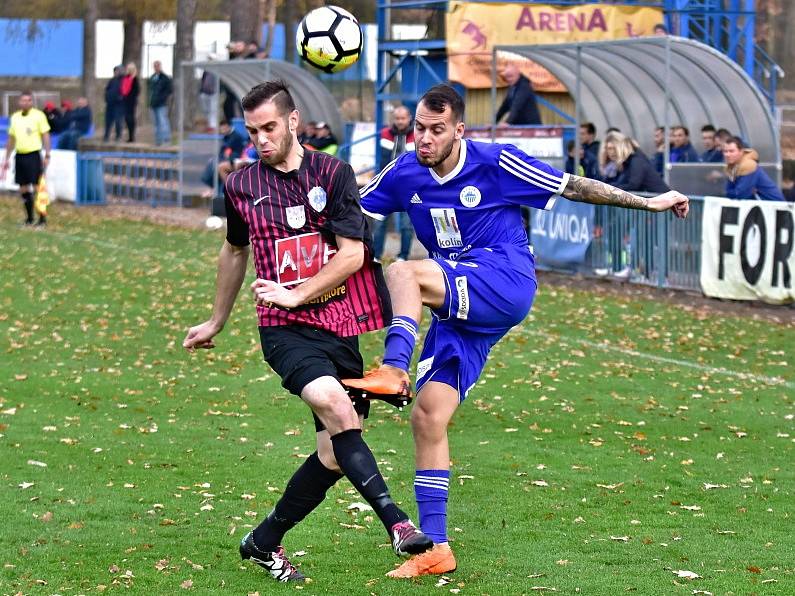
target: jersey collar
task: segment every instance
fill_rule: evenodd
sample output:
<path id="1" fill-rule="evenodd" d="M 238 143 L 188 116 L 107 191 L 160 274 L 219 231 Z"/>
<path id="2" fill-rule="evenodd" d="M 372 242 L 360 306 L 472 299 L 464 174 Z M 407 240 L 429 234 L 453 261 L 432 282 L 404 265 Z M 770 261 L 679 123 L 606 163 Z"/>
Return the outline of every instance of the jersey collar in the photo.
<path id="1" fill-rule="evenodd" d="M 462 169 L 465 163 L 466 158 L 467 146 L 466 140 L 461 138 L 459 161 L 453 170 L 443 177 L 438 176 L 433 169 L 429 169 L 431 176 L 440 184 L 444 184 L 454 178 Z"/>

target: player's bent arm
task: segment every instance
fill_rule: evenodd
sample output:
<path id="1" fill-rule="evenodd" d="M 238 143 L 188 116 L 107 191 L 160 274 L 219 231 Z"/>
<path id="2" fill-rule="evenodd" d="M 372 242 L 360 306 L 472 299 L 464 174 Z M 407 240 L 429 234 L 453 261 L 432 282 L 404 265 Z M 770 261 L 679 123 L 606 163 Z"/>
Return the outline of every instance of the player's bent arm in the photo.
<path id="1" fill-rule="evenodd" d="M 627 208 L 659 212 L 671 209 L 676 217 L 683 218 L 687 216 L 689 209 L 689 201 L 687 197 L 676 191 L 671 191 L 652 197 L 642 197 L 615 187 L 600 181 L 574 175 L 570 175 L 566 186 L 561 194 L 566 198 L 573 201 L 615 206 Z"/>
<path id="2" fill-rule="evenodd" d="M 219 257 L 216 281 L 216 293 L 211 321 L 218 331 L 223 328 L 230 314 L 245 277 L 249 255 L 249 246 L 235 246 L 225 240 L 220 252 Z"/>
<path id="3" fill-rule="evenodd" d="M 363 241 L 336 235 L 337 252 L 313 277 L 294 289 L 300 305 L 310 301 L 322 295 L 326 292 L 338 286 L 363 266 L 364 262 L 364 246 Z"/>

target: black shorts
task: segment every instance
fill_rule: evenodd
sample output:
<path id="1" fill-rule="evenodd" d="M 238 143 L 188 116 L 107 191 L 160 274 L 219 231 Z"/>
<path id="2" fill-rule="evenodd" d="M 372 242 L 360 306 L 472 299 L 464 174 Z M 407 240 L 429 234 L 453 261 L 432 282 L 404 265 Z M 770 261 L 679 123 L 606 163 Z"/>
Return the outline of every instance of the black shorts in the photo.
<path id="1" fill-rule="evenodd" d="M 265 360 L 282 380 L 282 386 L 293 394 L 299 396 L 306 385 L 322 376 L 330 376 L 340 380 L 347 377 L 361 377 L 363 373 L 363 361 L 358 348 L 358 337 L 340 337 L 331 332 L 302 325 L 259 327 L 262 350 Z M 353 405 L 357 413 L 365 418 L 369 415 L 369 400 L 353 399 Z M 324 424 L 314 415 L 316 431 L 324 430 Z"/>
<path id="2" fill-rule="evenodd" d="M 37 185 L 42 174 L 42 164 L 40 152 L 35 151 L 27 154 L 16 154 L 15 163 L 15 183 L 21 186 L 32 184 Z"/>

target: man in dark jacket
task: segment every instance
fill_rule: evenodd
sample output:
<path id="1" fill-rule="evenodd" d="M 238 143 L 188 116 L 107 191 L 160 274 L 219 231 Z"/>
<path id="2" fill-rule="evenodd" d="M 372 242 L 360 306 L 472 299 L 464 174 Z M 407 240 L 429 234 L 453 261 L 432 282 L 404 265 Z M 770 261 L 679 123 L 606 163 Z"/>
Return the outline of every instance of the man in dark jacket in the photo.
<path id="1" fill-rule="evenodd" d="M 723 158 L 722 149 L 716 145 L 716 130 L 714 126 L 710 124 L 706 124 L 701 128 L 702 144 L 704 148 L 704 152 L 700 156 L 700 161 L 706 163 L 719 163 L 723 162 Z"/>
<path id="2" fill-rule="evenodd" d="M 671 147 L 669 160 L 671 163 L 698 162 L 699 158 L 698 154 L 692 145 L 689 138 L 689 131 L 687 127 L 679 125 L 672 128 L 670 142 Z"/>
<path id="3" fill-rule="evenodd" d="M 151 110 L 155 131 L 155 144 L 159 146 L 169 143 L 171 138 L 171 133 L 168 112 L 168 101 L 173 91 L 171 78 L 162 72 L 162 65 L 160 61 L 154 61 L 153 66 L 154 72 L 150 78 L 148 87 L 149 99 L 149 106 Z"/>
<path id="4" fill-rule="evenodd" d="M 86 97 L 79 97 L 76 103 L 76 107 L 65 113 L 64 118 L 67 128 L 59 137 L 57 147 L 59 149 L 77 150 L 79 138 L 88 134 L 92 124 L 92 112 Z"/>
<path id="5" fill-rule="evenodd" d="M 105 89 L 105 100 L 106 104 L 104 142 L 109 142 L 111 128 L 115 128 L 115 141 L 118 142 L 121 138 L 124 119 L 124 102 L 121 90 L 121 84 L 124 73 L 124 67 L 120 66 L 114 67 L 113 76 L 108 82 Z"/>
<path id="6" fill-rule="evenodd" d="M 725 196 L 732 199 L 752 199 L 776 201 L 784 201 L 785 197 L 782 192 L 758 164 L 759 157 L 756 151 L 745 146 L 742 140 L 737 137 L 733 137 L 726 142 L 723 149 L 726 166 L 727 179 Z"/>
<path id="7" fill-rule="evenodd" d="M 599 157 L 600 143 L 596 138 L 596 128 L 594 124 L 590 122 L 585 122 L 580 125 L 579 133 L 581 146 L 583 153 L 581 164 L 584 168 L 584 176 L 593 179 L 600 179 L 599 164 Z"/>
<path id="8" fill-rule="evenodd" d="M 542 123 L 535 95 L 529 79 L 522 74 L 515 64 L 508 64 L 500 70 L 500 75 L 510 86 L 505 97 L 495 117 L 498 123 L 504 115 L 508 115 L 505 123 L 509 125 L 538 125 Z"/>

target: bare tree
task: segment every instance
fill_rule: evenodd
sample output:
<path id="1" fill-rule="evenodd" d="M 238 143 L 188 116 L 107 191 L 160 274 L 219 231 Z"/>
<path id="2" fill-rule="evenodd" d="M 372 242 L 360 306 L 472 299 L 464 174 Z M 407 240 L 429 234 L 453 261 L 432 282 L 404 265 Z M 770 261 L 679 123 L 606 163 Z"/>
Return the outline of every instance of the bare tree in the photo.
<path id="1" fill-rule="evenodd" d="M 85 9 L 83 15 L 83 54 L 82 77 L 82 94 L 90 100 L 88 101 L 93 101 L 95 88 L 96 42 L 96 23 L 98 16 L 98 0 L 85 0 Z"/>
<path id="2" fill-rule="evenodd" d="M 193 73 L 193 69 L 182 68 L 181 63 L 194 60 L 194 33 L 197 5 L 198 0 L 177 0 L 177 23 L 174 68 L 174 74 L 176 97 L 182 97 L 183 103 L 182 109 L 185 116 L 184 127 L 190 130 L 194 124 L 193 119 L 195 100 L 195 91 L 196 83 Z"/>
<path id="3" fill-rule="evenodd" d="M 231 0 L 229 8 L 230 28 L 230 35 L 232 40 L 241 40 L 247 42 L 254 39 L 260 40 L 260 33 L 261 21 L 258 17 L 259 11 L 259 0 Z"/>

